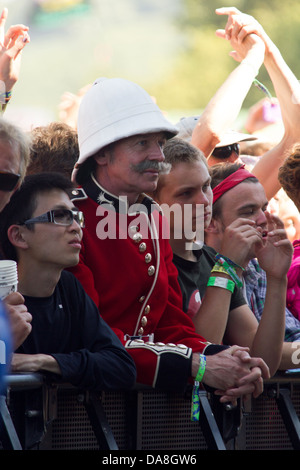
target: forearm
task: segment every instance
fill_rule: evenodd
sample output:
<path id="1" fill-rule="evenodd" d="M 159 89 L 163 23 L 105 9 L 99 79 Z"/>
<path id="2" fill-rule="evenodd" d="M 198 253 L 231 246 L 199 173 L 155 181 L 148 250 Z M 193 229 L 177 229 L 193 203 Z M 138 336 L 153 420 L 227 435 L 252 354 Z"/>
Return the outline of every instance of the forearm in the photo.
<path id="1" fill-rule="evenodd" d="M 293 369 L 300 368 L 300 343 L 299 341 L 295 342 L 284 342 L 283 347 L 282 353 L 282 357 L 280 362 L 279 369 L 282 370 Z"/>
<path id="2" fill-rule="evenodd" d="M 281 360 L 285 328 L 285 303 L 287 282 L 285 277 L 279 279 L 268 277 L 267 280 L 267 289 L 263 313 L 250 351 L 251 355 L 255 355 L 263 358 L 270 368 L 270 374 L 273 375 L 278 368 Z"/>
<path id="3" fill-rule="evenodd" d="M 231 292 L 225 289 L 217 287 L 207 287 L 205 294 L 202 300 L 201 305 L 196 315 L 193 319 L 195 327 L 197 333 L 204 337 L 209 342 L 217 344 L 221 344 L 225 333 L 229 313 L 231 297 Z"/>
<path id="4" fill-rule="evenodd" d="M 263 185 L 268 199 L 274 196 L 280 188 L 280 184 L 278 180 L 278 170 L 294 145 L 299 141 L 300 111 L 300 85 L 298 80 L 293 73 L 284 60 L 278 48 L 274 46 L 266 54 L 264 63 L 271 79 L 280 105 L 284 128 L 284 135 L 279 144 L 274 147 L 261 158 L 251 172 L 260 180 Z"/>
<path id="5" fill-rule="evenodd" d="M 13 372 L 32 372 L 45 371 L 60 375 L 61 375 L 61 371 L 59 366 L 56 360 L 52 356 L 44 354 L 22 354 L 14 353 L 13 356 L 11 365 Z"/>
<path id="6" fill-rule="evenodd" d="M 296 131 L 297 126 L 300 122 L 300 85 L 298 80 L 283 58 L 278 48 L 274 45 L 265 56 L 264 64 L 272 81 L 275 91 L 275 92 L 280 104 L 282 116 L 285 128 L 285 130 L 291 132 Z"/>
<path id="7" fill-rule="evenodd" d="M 201 149 L 207 158 L 220 141 L 224 132 L 228 130 L 233 124 L 240 112 L 244 100 L 261 65 L 263 57 L 260 51 L 253 50 L 248 53 L 247 57 L 231 73 L 210 101 L 199 119 L 192 135 L 191 143 Z"/>

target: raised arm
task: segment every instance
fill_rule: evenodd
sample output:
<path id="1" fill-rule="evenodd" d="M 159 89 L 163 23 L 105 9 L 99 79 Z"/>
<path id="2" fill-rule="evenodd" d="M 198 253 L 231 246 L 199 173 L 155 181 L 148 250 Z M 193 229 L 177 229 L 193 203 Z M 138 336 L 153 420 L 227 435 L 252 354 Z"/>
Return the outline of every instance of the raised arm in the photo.
<path id="1" fill-rule="evenodd" d="M 211 99 L 200 117 L 198 122 L 194 129 L 191 142 L 196 146 L 201 149 L 207 158 L 220 141 L 224 133 L 231 127 L 238 116 L 245 98 L 263 62 L 265 49 L 263 41 L 255 35 L 248 35 L 240 48 L 240 57 L 241 62 L 231 73 L 215 94 Z"/>
<path id="2" fill-rule="evenodd" d="M 284 135 L 280 143 L 265 154 L 255 166 L 251 172 L 259 179 L 265 190 L 268 200 L 280 189 L 280 184 L 278 180 L 278 171 L 289 151 L 299 140 L 300 110 L 300 83 L 286 63 L 277 47 L 272 41 L 263 28 L 254 18 L 249 15 L 244 14 L 232 7 L 216 9 L 216 13 L 220 15 L 228 15 L 228 20 L 224 30 L 219 30 L 218 35 L 234 42 L 236 50 L 230 54 L 237 60 L 239 60 L 239 48 L 248 35 L 253 33 L 260 37 L 264 43 L 265 47 L 265 51 L 264 64 L 272 81 L 280 105 L 284 128 Z"/>
<path id="3" fill-rule="evenodd" d="M 9 11 L 4 7 L 0 17 L 0 98 L 0 102 L 4 111 L 6 105 L 9 100 L 11 91 L 18 79 L 21 65 L 21 53 L 24 48 L 30 41 L 28 31 L 28 27 L 22 24 L 11 26 L 5 34 L 5 25 Z"/>

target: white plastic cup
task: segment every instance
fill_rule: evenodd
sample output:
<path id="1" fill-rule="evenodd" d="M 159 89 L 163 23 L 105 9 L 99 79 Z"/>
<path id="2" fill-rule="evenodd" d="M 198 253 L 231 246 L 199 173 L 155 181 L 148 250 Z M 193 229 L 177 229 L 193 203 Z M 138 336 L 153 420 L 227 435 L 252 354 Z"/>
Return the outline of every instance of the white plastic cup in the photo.
<path id="1" fill-rule="evenodd" d="M 16 283 L 12 284 L 8 284 L 5 286 L 0 286 L 0 299 L 2 300 L 10 294 L 10 293 L 18 291 L 17 290 L 17 288 L 18 284 Z"/>
<path id="2" fill-rule="evenodd" d="M 17 265 L 16 261 L 10 260 L 0 260 L 0 298 L 1 300 L 11 293 L 17 291 L 18 280 Z"/>
<path id="3" fill-rule="evenodd" d="M 3 269 L 11 269 L 15 270 L 17 269 L 17 265 L 16 261 L 12 260 L 0 260 L 0 272 Z"/>

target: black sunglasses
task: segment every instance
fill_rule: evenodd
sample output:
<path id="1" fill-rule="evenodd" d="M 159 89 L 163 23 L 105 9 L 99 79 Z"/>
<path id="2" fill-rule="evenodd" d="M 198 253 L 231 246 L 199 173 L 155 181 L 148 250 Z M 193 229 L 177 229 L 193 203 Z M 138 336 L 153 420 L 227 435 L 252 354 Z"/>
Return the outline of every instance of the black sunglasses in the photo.
<path id="1" fill-rule="evenodd" d="M 235 152 L 239 157 L 240 151 L 240 147 L 238 143 L 235 143 L 230 145 L 221 147 L 216 147 L 212 153 L 213 156 L 220 159 L 225 159 L 229 158 L 232 153 Z"/>
<path id="2" fill-rule="evenodd" d="M 82 229 L 84 226 L 84 217 L 83 212 L 77 210 L 61 209 L 54 209 L 34 218 L 29 219 L 25 221 L 22 225 L 28 225 L 36 223 L 53 223 L 58 225 L 67 226 L 72 225 L 74 219 Z"/>
<path id="3" fill-rule="evenodd" d="M 21 175 L 3 171 L 0 171 L 0 191 L 10 192 L 14 190 L 19 182 L 21 177 Z"/>

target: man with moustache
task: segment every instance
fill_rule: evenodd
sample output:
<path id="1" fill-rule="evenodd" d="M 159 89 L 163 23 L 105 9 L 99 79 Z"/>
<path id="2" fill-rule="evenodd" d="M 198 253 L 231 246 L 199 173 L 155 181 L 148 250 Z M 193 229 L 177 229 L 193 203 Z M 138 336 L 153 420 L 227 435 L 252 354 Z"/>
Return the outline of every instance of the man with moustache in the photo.
<path id="1" fill-rule="evenodd" d="M 162 390 L 184 391 L 189 380 L 195 378 L 201 366 L 203 383 L 220 390 L 224 401 L 249 392 L 258 395 L 262 389 L 261 376 L 268 376 L 264 362 L 257 358 L 251 358 L 246 352 L 239 349 L 224 350 L 222 346 L 207 343 L 206 339 L 196 333 L 192 322 L 182 311 L 181 294 L 177 279 L 177 271 L 172 262 L 172 253 L 165 227 L 166 222 L 158 206 L 145 194 L 155 190 L 160 172 L 166 171 L 163 150 L 166 141 L 177 133 L 177 129 L 167 120 L 148 94 L 135 83 L 118 78 L 108 79 L 103 78 L 96 81 L 83 98 L 79 111 L 78 122 L 78 132 L 80 155 L 72 177 L 81 187 L 74 190 L 73 202 L 84 212 L 86 224 L 79 264 L 71 269 L 96 304 L 102 316 L 118 335 L 133 358 L 137 368 L 137 382 Z"/>

